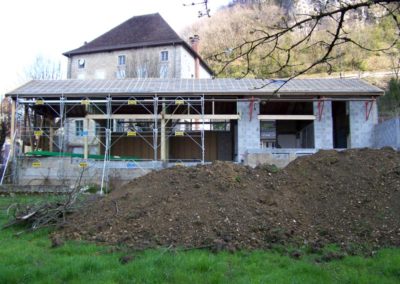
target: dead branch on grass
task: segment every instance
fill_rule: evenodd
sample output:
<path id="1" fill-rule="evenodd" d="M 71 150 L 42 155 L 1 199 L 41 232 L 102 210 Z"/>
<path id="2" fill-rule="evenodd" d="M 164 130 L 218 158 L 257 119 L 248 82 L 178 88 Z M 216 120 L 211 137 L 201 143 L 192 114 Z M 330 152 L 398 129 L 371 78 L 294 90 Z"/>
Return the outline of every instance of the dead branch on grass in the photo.
<path id="1" fill-rule="evenodd" d="M 24 205 L 19 203 L 12 203 L 7 209 L 7 215 L 12 217 L 9 222 L 2 226 L 2 229 L 8 228 L 14 226 L 22 226 L 26 228 L 26 231 L 34 231 L 41 228 L 58 225 L 62 224 L 66 222 L 66 215 L 70 214 L 76 211 L 80 206 L 79 198 L 82 194 L 81 187 L 81 183 L 84 169 L 82 169 L 73 189 L 67 194 L 63 200 L 45 201 L 41 201 L 31 204 Z"/>

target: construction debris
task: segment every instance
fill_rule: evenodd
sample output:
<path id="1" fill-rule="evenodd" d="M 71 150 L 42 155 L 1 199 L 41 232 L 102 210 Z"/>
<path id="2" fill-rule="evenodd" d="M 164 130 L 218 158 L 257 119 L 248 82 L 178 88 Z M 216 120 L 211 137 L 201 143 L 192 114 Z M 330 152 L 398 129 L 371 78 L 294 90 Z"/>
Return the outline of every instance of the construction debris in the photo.
<path id="1" fill-rule="evenodd" d="M 389 149 L 377 150 L 362 149 L 342 151 L 321 151 L 314 155 L 297 159 L 283 170 L 278 171 L 269 166 L 254 169 L 227 162 L 216 162 L 210 165 L 191 167 L 177 167 L 151 173 L 115 190 L 105 197 L 89 204 L 67 218 L 67 223 L 56 235 L 63 238 L 81 239 L 111 244 L 122 244 L 138 249 L 163 246 L 168 247 L 197 248 L 208 247 L 217 250 L 253 249 L 267 248 L 276 243 L 311 244 L 314 248 L 329 243 L 338 243 L 343 246 L 360 243 L 376 246 L 400 246 L 400 153 Z"/>

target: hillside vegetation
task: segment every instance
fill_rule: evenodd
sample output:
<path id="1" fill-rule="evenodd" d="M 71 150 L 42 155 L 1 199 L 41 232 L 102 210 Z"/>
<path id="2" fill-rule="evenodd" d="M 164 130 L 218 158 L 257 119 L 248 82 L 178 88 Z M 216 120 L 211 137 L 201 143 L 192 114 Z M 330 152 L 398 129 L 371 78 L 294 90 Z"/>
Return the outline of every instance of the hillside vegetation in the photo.
<path id="1" fill-rule="evenodd" d="M 285 20 L 292 21 L 296 6 L 291 5 L 287 6 L 283 1 L 266 1 L 261 4 L 232 5 L 219 10 L 210 18 L 203 18 L 183 31 L 183 38 L 187 38 L 197 33 L 200 37 L 200 53 L 216 72 L 218 77 L 241 77 L 244 73 L 248 77 L 287 77 L 302 69 L 325 52 L 325 46 L 318 43 L 328 39 L 334 28 L 334 20 L 327 20 L 318 26 L 310 40 L 314 45 L 310 48 L 298 47 L 290 60 L 290 67 L 271 74 L 270 72 L 277 69 L 285 58 L 284 53 L 277 53 L 273 59 L 264 56 L 269 47 L 268 44 L 258 46 L 249 58 L 251 69 L 247 75 L 246 59 L 241 59 L 234 62 L 221 72 L 223 64 L 213 59 L 214 55 L 222 52 L 229 53 L 236 47 L 244 42 L 274 31 L 273 26 Z M 358 71 L 392 69 L 397 63 L 399 57 L 400 43 L 388 52 L 373 52 L 361 49 L 353 44 L 344 44 L 337 47 L 333 54 L 334 60 L 330 61 L 333 72 L 350 71 L 354 70 Z M 388 47 L 397 35 L 396 26 L 388 19 L 368 16 L 366 13 L 363 17 L 355 15 L 349 16 L 346 20 L 345 29 L 349 37 L 367 48 L 376 50 Z M 304 36 L 310 29 L 306 26 L 301 30 L 297 30 L 281 39 L 287 46 Z M 314 67 L 309 73 L 322 73 L 328 70 L 327 64 Z M 299 9 L 298 13 L 305 12 Z M 288 17 L 290 12 L 293 17 Z"/>

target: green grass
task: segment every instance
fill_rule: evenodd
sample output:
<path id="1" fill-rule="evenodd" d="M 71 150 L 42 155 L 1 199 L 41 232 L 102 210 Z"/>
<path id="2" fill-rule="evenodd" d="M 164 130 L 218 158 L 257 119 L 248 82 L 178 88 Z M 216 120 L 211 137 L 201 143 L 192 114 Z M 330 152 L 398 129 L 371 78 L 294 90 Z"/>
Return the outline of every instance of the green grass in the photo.
<path id="1" fill-rule="evenodd" d="M 80 242 L 68 242 L 64 245 L 57 248 L 51 248 L 51 243 L 48 237 L 49 230 L 42 230 L 32 233 L 25 234 L 15 237 L 15 233 L 22 229 L 13 228 L 0 231 L 0 283 L 400 283 L 400 249 L 383 249 L 377 252 L 373 257 L 365 258 L 361 256 L 347 256 L 340 260 L 316 263 L 316 260 L 322 255 L 307 253 L 306 249 L 300 250 L 302 255 L 299 261 L 288 256 L 288 249 L 281 248 L 269 251 L 241 252 L 232 253 L 224 252 L 215 254 L 205 250 L 181 251 L 171 251 L 166 249 L 150 250 L 139 252 L 128 251 L 127 249 L 102 246 Z M 7 219 L 4 211 L 5 205 L 15 201 L 22 201 L 27 202 L 40 197 L 0 197 L 0 224 L 4 223 Z M 134 259 L 126 264 L 121 264 L 119 258 L 130 254 Z M 325 248 L 325 253 L 338 250 L 335 246 Z"/>

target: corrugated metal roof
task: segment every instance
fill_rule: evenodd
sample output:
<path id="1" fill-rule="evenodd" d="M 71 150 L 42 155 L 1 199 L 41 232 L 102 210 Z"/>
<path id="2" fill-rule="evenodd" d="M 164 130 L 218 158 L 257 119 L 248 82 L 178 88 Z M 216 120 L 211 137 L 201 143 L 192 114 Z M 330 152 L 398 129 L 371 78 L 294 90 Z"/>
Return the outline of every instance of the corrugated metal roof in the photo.
<path id="1" fill-rule="evenodd" d="M 61 95 L 70 96 L 78 96 L 82 95 L 86 96 L 123 95 L 151 95 L 155 94 L 162 95 L 166 95 L 170 94 L 177 95 L 203 94 L 208 95 L 272 95 L 286 80 L 238 79 L 125 79 L 123 80 L 37 80 L 31 81 L 26 84 L 7 94 L 7 95 L 14 96 L 28 97 L 33 96 L 57 96 Z M 327 96 L 331 95 L 350 96 L 381 95 L 384 94 L 382 90 L 360 79 L 292 79 L 279 90 L 279 95 L 322 95 Z"/>

